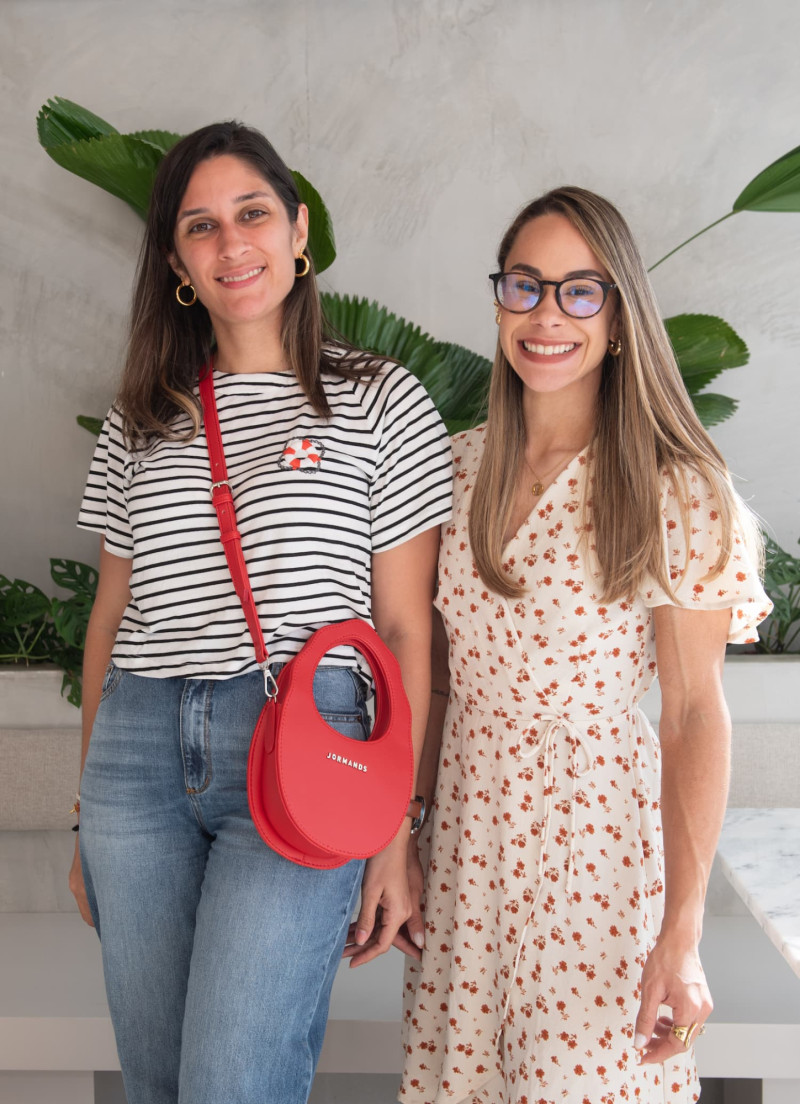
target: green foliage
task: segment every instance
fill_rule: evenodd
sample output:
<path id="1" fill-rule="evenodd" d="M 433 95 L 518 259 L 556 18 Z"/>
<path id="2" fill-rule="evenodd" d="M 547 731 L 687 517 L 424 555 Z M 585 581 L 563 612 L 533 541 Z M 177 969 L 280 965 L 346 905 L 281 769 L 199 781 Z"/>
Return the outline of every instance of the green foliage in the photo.
<path id="1" fill-rule="evenodd" d="M 745 343 L 725 321 L 718 317 L 704 314 L 682 314 L 665 319 L 665 326 L 674 350 L 683 379 L 701 422 L 707 427 L 714 425 L 731 416 L 738 406 L 736 401 L 725 396 L 712 393 L 701 394 L 704 388 L 724 370 L 744 365 L 749 361 L 749 351 Z"/>
<path id="2" fill-rule="evenodd" d="M 99 437 L 102 430 L 103 423 L 103 419 L 91 416 L 83 415 L 78 415 L 76 418 L 78 425 L 90 432 L 94 437 Z"/>
<path id="3" fill-rule="evenodd" d="M 157 170 L 164 155 L 182 136 L 168 131 L 144 130 L 122 135 L 112 125 L 81 106 L 61 97 L 54 97 L 42 106 L 37 119 L 37 130 L 40 143 L 51 158 L 64 168 L 100 187 L 128 203 L 141 218 L 146 218 L 150 195 Z M 324 271 L 335 260 L 336 252 L 330 215 L 318 192 L 299 172 L 292 172 L 301 198 L 308 205 L 310 217 L 309 248 L 318 272 Z"/>
<path id="4" fill-rule="evenodd" d="M 745 210 L 753 211 L 796 212 L 800 211 L 800 148 L 799 146 L 771 164 L 754 178 L 738 196 L 733 205 L 733 212 Z"/>
<path id="5" fill-rule="evenodd" d="M 50 560 L 52 579 L 57 585 L 71 593 L 69 598 L 48 598 L 42 590 L 30 583 L 0 575 L 0 664 L 20 664 L 51 663 L 63 669 L 62 691 L 73 705 L 79 706 L 81 701 L 81 665 L 88 621 L 97 586 L 97 571 L 88 565 L 75 561 L 54 558 Z"/>
<path id="6" fill-rule="evenodd" d="M 676 355 L 689 395 L 696 395 L 724 370 L 745 365 L 749 359 L 749 351 L 745 343 L 725 321 L 718 317 L 705 314 L 681 314 L 664 320 L 664 324 Z"/>
<path id="7" fill-rule="evenodd" d="M 667 259 L 714 227 L 742 211 L 800 212 L 800 147 L 797 147 L 771 164 L 750 181 L 734 202 L 730 211 L 694 234 L 657 261 L 648 271 L 652 271 Z"/>
<path id="8" fill-rule="evenodd" d="M 775 606 L 768 619 L 759 626 L 759 640 L 755 651 L 773 654 L 800 651 L 800 559 L 783 550 L 775 541 L 765 535 L 766 561 L 764 584 L 767 593 Z"/>
<path id="9" fill-rule="evenodd" d="M 427 388 L 451 434 L 479 423 L 485 416 L 485 405 L 491 364 L 486 358 L 456 344 L 437 341 L 418 327 L 399 317 L 374 301 L 340 294 L 323 294 L 322 299 L 326 317 L 334 332 L 358 348 L 396 359 L 410 369 Z"/>
<path id="10" fill-rule="evenodd" d="M 309 214 L 309 233 L 308 250 L 313 258 L 316 272 L 320 273 L 330 267 L 336 257 L 336 249 L 332 222 L 330 214 L 323 200 L 312 184 L 299 171 L 291 170 L 301 201 L 307 205 Z"/>
<path id="11" fill-rule="evenodd" d="M 128 203 L 142 218 L 146 217 L 150 194 L 158 167 L 166 151 L 179 140 L 180 135 L 159 131 L 143 131 L 124 136 L 104 120 L 71 101 L 56 96 L 42 107 L 37 118 L 37 128 L 40 143 L 52 159 L 69 171 L 93 183 Z"/>
<path id="12" fill-rule="evenodd" d="M 738 401 L 724 395 L 713 393 L 705 393 L 690 396 L 699 420 L 706 428 L 718 424 L 731 416 L 736 410 L 738 406 Z"/>

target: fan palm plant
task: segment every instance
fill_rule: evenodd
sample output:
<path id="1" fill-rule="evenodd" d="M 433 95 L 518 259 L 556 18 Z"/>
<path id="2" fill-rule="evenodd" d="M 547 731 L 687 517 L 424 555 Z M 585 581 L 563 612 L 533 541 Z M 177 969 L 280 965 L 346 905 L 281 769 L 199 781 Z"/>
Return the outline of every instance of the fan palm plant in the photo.
<path id="1" fill-rule="evenodd" d="M 356 346 L 401 360 L 427 387 L 451 432 L 473 425 L 483 417 L 491 363 L 484 357 L 458 345 L 440 341 L 371 300 L 332 293 L 323 296 L 326 316 L 335 331 Z M 144 218 L 154 178 L 162 157 L 181 136 L 167 131 L 151 130 L 122 134 L 100 117 L 72 102 L 57 96 L 42 107 L 37 118 L 38 139 L 48 154 L 61 166 L 124 200 Z M 700 419 L 707 427 L 731 417 L 738 404 L 731 398 L 704 390 L 722 372 L 748 363 L 748 346 L 722 318 L 706 314 L 680 314 L 664 320 L 685 382 Z M 655 267 L 706 231 L 740 211 L 800 211 L 800 146 L 768 167 L 746 186 L 728 213 L 681 244 L 656 263 Z M 319 272 L 329 267 L 337 255 L 330 214 L 318 192 L 301 174 L 293 172 L 300 195 L 311 211 L 309 248 Z M 82 418 L 80 423 L 95 432 L 98 428 L 97 419 Z"/>

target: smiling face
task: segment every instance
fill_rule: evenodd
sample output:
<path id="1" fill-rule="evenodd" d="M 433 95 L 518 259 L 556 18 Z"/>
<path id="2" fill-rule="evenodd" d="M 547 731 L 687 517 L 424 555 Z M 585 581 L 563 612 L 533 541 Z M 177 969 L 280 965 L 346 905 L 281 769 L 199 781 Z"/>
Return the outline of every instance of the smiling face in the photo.
<path id="1" fill-rule="evenodd" d="M 174 234 L 174 251 L 168 260 L 179 279 L 190 282 L 210 314 L 215 331 L 243 323 L 266 323 L 280 331 L 283 303 L 295 282 L 295 260 L 307 242 L 307 208 L 300 204 L 296 223 L 291 222 L 286 208 L 269 182 L 247 161 L 226 153 L 201 162 L 193 172 L 179 208 Z"/>
<path id="2" fill-rule="evenodd" d="M 525 386 L 533 392 L 555 392 L 569 389 L 595 393 L 599 387 L 603 361 L 608 351 L 609 338 L 615 335 L 616 309 L 615 292 L 611 292 L 599 313 L 589 318 L 572 318 L 559 309 L 553 286 L 546 286 L 542 297 L 534 309 L 522 315 L 500 310 L 500 342 L 506 358 Z M 554 281 L 580 276 L 611 282 L 610 276 L 576 228 L 561 214 L 546 214 L 530 220 L 518 232 L 504 266 L 504 272 L 515 271 Z"/>

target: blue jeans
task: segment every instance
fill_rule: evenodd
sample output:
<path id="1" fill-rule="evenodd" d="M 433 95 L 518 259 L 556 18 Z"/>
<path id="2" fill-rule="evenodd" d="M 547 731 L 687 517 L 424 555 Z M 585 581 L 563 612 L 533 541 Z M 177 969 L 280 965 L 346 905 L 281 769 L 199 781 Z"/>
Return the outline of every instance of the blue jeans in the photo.
<path id="1" fill-rule="evenodd" d="M 249 814 L 246 791 L 246 765 L 250 739 L 265 698 L 261 672 L 220 681 L 140 677 L 111 665 L 107 672 L 82 780 L 81 857 L 91 907 L 101 941 L 107 992 L 129 1104 L 306 1104 L 323 1039 L 330 992 L 360 887 L 364 862 L 354 861 L 329 872 L 295 866 L 270 850 L 257 834 Z M 368 730 L 362 679 L 347 668 L 319 667 L 313 690 L 319 711 L 340 733 L 363 740 Z"/>

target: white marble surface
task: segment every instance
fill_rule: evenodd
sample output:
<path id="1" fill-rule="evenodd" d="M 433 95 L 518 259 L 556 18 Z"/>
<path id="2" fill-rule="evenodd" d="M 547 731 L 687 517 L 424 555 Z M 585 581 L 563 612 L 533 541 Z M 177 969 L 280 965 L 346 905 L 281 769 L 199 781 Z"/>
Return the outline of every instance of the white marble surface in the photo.
<path id="1" fill-rule="evenodd" d="M 728 809 L 717 852 L 722 870 L 760 925 L 795 973 L 800 978 L 800 808 Z"/>

